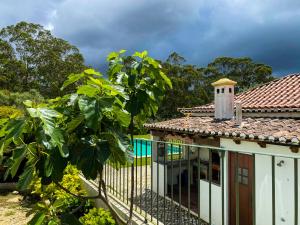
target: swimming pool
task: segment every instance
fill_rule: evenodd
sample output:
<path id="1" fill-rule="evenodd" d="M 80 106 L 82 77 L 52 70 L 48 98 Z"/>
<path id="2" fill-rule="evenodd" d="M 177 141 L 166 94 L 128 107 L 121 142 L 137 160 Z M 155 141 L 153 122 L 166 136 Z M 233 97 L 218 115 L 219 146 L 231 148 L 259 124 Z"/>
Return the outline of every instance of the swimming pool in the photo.
<path id="1" fill-rule="evenodd" d="M 152 142 L 151 140 L 147 141 L 146 140 L 134 139 L 134 157 L 151 157 L 152 149 Z M 179 152 L 179 147 L 175 146 L 173 146 L 173 154 L 178 154 Z M 171 146 L 168 145 L 168 154 L 171 154 Z"/>

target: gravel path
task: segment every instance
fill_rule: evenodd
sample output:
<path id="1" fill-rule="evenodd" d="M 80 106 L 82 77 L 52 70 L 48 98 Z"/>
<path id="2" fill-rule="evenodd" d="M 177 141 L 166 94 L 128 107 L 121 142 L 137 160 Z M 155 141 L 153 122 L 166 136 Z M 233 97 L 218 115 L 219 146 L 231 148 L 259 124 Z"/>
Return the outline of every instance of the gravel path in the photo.
<path id="1" fill-rule="evenodd" d="M 194 214 L 190 213 L 185 209 L 184 209 L 177 204 L 173 202 L 168 198 L 164 198 L 151 191 L 147 189 L 142 195 L 134 198 L 134 203 L 144 211 L 156 218 L 160 221 L 167 225 L 178 225 L 184 224 L 199 225 L 208 225 L 203 221 L 198 221 L 198 217 Z M 151 201 L 152 203 L 152 211 L 151 208 Z"/>
<path id="2" fill-rule="evenodd" d="M 22 196 L 18 194 L 13 194 L 10 192 L 0 192 L 0 225 L 25 225 L 31 218 L 31 216 L 26 216 L 27 212 L 31 209 L 22 204 Z"/>
<path id="3" fill-rule="evenodd" d="M 160 222 L 165 222 L 166 225 L 174 224 L 182 225 L 180 224 L 204 225 L 208 224 L 202 221 L 198 222 L 198 218 L 195 214 L 191 213 L 189 214 L 187 210 L 179 207 L 179 205 L 171 202 L 169 198 L 164 199 L 162 196 L 158 196 L 155 192 L 151 191 L 151 169 L 150 164 L 146 166 L 139 166 L 135 167 L 134 174 L 138 182 L 135 182 L 135 188 L 134 201 L 139 208 L 146 212 L 150 215 L 152 214 L 153 218 L 158 218 Z M 118 198 L 126 203 L 127 195 L 130 199 L 130 195 L 131 173 L 131 167 L 118 169 L 107 165 L 105 173 L 107 175 L 104 177 L 107 185 L 110 192 Z M 151 199 L 152 201 L 152 211 L 151 208 Z M 150 197 L 152 192 L 152 198 Z M 158 207 L 156 206 L 158 201 Z M 164 214 L 164 208 L 166 209 Z M 136 210 L 139 212 L 139 209 Z"/>

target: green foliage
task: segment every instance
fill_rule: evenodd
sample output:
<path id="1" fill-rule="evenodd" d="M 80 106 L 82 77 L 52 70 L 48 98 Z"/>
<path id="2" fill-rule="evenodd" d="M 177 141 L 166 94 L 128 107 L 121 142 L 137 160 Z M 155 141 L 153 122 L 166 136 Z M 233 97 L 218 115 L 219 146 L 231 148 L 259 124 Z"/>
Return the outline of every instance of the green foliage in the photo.
<path id="1" fill-rule="evenodd" d="M 223 57 L 217 58 L 211 63 L 209 63 L 207 67 L 201 68 L 194 65 L 185 64 L 185 59 L 176 53 L 172 53 L 166 61 L 167 62 L 162 63 L 163 70 L 165 73 L 171 80 L 173 84 L 173 89 L 166 92 L 166 96 L 160 105 L 156 118 L 157 119 L 162 119 L 180 116 L 182 114 L 176 109 L 185 107 L 185 108 L 197 106 L 209 103 L 213 100 L 213 89 L 211 83 L 221 78 L 227 77 L 228 78 L 237 81 L 236 93 L 237 93 L 260 84 L 273 80 L 271 67 L 266 65 L 253 62 L 250 58 L 237 58 Z"/>
<path id="2" fill-rule="evenodd" d="M 140 122 L 157 112 L 158 103 L 163 97 L 165 91 L 172 86 L 170 81 L 162 71 L 159 63 L 148 56 L 147 52 L 137 53 L 129 57 L 123 55 L 124 51 L 110 54 L 108 58 L 110 66 L 109 70 L 110 80 L 104 79 L 100 73 L 92 69 L 88 69 L 78 74 L 71 74 L 62 86 L 62 91 L 73 85 L 77 85 L 76 92 L 52 99 L 45 103 L 37 104 L 31 101 L 24 101 L 26 111 L 23 116 L 10 118 L 3 126 L 0 133 L 0 158 L 5 150 L 10 149 L 13 153 L 6 163 L 8 167 L 7 174 L 14 176 L 20 165 L 21 161 L 26 160 L 25 169 L 18 182 L 19 190 L 25 190 L 36 177 L 40 178 L 41 185 L 48 185 L 51 189 L 51 183 L 61 182 L 64 177 L 63 172 L 68 164 L 72 164 L 83 174 L 86 179 L 96 179 L 99 174 L 103 174 L 103 166 L 108 160 L 119 163 L 124 165 L 130 158 L 128 154 L 133 148 L 127 135 L 128 128 L 134 129 L 133 118 Z M 54 215 L 66 205 L 62 198 L 57 197 L 38 205 L 40 213 L 34 219 L 38 222 Z M 62 219 L 76 221 L 71 215 L 62 215 Z M 71 185 L 68 189 L 72 189 Z"/>
<path id="3" fill-rule="evenodd" d="M 42 185 L 41 178 L 36 177 L 31 184 L 31 193 L 39 196 L 42 200 L 42 202 L 49 201 L 47 202 L 53 203 L 58 200 L 60 201 L 59 207 L 56 211 L 56 214 L 62 214 L 70 212 L 73 209 L 79 206 L 81 202 L 79 199 L 68 193 L 63 190 L 54 183 L 47 185 Z M 63 173 L 64 174 L 61 182 L 60 183 L 61 185 L 72 193 L 78 195 L 86 195 L 86 193 L 82 187 L 82 183 L 79 174 L 79 170 L 74 167 L 75 166 L 68 165 L 65 169 Z M 91 207 L 92 203 L 89 201 L 87 201 L 84 206 L 82 212 L 86 212 Z"/>
<path id="4" fill-rule="evenodd" d="M 131 56 L 124 56 L 125 51 L 121 50 L 120 52 L 113 52 L 106 58 L 109 62 L 109 79 L 115 84 L 122 86 L 128 98 L 125 102 L 125 109 L 130 113 L 132 121 L 131 126 L 133 130 L 133 119 L 135 118 L 136 124 L 142 124 L 145 120 L 147 118 L 154 115 L 157 111 L 159 102 L 163 99 L 164 95 L 167 90 L 172 88 L 172 84 L 169 78 L 161 71 L 161 66 L 157 61 L 150 57 L 148 55 L 147 51 L 141 52 L 137 52 Z"/>
<path id="5" fill-rule="evenodd" d="M 129 115 L 124 109 L 123 103 L 125 96 L 122 92 L 122 88 L 111 84 L 99 75 L 96 71 L 90 69 L 80 74 L 82 85 L 77 88 L 81 92 L 66 96 L 52 100 L 47 104 L 35 105 L 28 101 L 26 102 L 27 110 L 23 117 L 12 119 L 4 126 L 3 130 L 4 136 L 1 141 L 1 149 L 7 149 L 8 145 L 12 149 L 24 148 L 24 154 L 21 156 L 13 154 L 7 163 L 9 167 L 7 174 L 14 175 L 12 168 L 18 169 L 20 159 L 27 159 L 26 168 L 20 179 L 19 186 L 21 190 L 25 189 L 32 180 L 35 174 L 40 177 L 42 184 L 48 184 L 52 181 L 59 182 L 62 178 L 62 173 L 68 162 L 74 164 L 77 168 L 81 170 L 87 179 L 95 179 L 99 171 L 109 157 L 112 161 L 117 161 L 124 164 L 126 161 L 126 152 L 129 146 L 129 141 L 125 133 L 128 126 Z M 88 86 L 92 89 L 99 90 L 92 95 L 90 92 L 82 92 L 81 86 Z M 64 87 L 76 82 L 71 74 Z"/>
<path id="6" fill-rule="evenodd" d="M 23 114 L 24 113 L 20 110 L 12 106 L 0 106 L 0 119 L 5 118 L 10 118 L 11 116 L 16 117 L 22 116 Z"/>
<path id="7" fill-rule="evenodd" d="M 41 103 L 45 101 L 45 99 L 40 94 L 38 91 L 32 89 L 26 92 L 13 92 L 6 90 L 0 90 L 0 105 L 13 106 L 22 109 L 24 108 L 23 102 L 27 100 L 30 100 L 35 104 Z"/>
<path id="8" fill-rule="evenodd" d="M 114 219 L 112 217 L 109 211 L 107 211 L 102 208 L 93 208 L 86 214 L 82 217 L 80 218 L 80 222 L 84 225 L 116 225 L 116 223 Z"/>
<path id="9" fill-rule="evenodd" d="M 208 88 L 210 83 L 224 77 L 234 80 L 237 82 L 236 88 L 238 92 L 248 89 L 257 85 L 272 81 L 274 78 L 272 75 L 272 68 L 267 65 L 259 63 L 255 63 L 251 58 L 245 57 L 240 58 L 222 57 L 218 57 L 213 62 L 208 64 L 207 68 L 203 68 L 203 72 L 205 79 L 205 84 Z M 212 97 L 213 90 L 211 87 L 208 91 Z"/>
<path id="10" fill-rule="evenodd" d="M 19 91 L 23 92 L 28 91 L 33 88 L 40 90 L 43 95 L 49 97 L 57 96 L 61 94 L 60 88 L 67 76 L 71 73 L 77 73 L 85 69 L 83 57 L 75 46 L 70 45 L 67 41 L 53 36 L 50 31 L 44 29 L 41 25 L 23 22 L 20 22 L 14 25 L 8 26 L 0 30 L 0 88 L 9 90 L 14 92 Z"/>

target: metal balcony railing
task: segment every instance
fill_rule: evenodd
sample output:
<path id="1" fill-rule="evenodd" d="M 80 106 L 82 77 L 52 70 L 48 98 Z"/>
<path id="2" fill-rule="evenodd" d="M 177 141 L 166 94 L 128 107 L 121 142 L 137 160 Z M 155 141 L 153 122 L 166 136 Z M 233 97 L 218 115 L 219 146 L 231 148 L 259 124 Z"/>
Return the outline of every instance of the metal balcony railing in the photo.
<path id="1" fill-rule="evenodd" d="M 169 224 L 250 225 L 258 224 L 273 225 L 286 221 L 290 225 L 298 225 L 299 182 L 298 154 L 292 155 L 264 153 L 249 151 L 239 151 L 213 147 L 170 142 L 139 139 L 135 139 L 134 148 L 134 210 L 143 216 L 146 222 Z M 108 162 L 104 169 L 104 178 L 109 192 L 127 205 L 130 205 L 131 182 L 131 168 L 129 164 L 124 165 Z M 284 215 L 280 209 L 285 189 L 280 182 L 285 176 L 280 168 L 289 169 L 293 173 L 285 175 L 292 178 L 287 181 L 288 189 L 293 191 L 290 195 L 293 202 L 286 203 L 291 206 Z M 260 216 L 262 210 L 266 210 L 266 222 L 263 222 L 264 216 Z M 261 208 L 261 204 L 265 204 L 270 207 Z M 259 218 L 256 217 L 259 212 Z"/>

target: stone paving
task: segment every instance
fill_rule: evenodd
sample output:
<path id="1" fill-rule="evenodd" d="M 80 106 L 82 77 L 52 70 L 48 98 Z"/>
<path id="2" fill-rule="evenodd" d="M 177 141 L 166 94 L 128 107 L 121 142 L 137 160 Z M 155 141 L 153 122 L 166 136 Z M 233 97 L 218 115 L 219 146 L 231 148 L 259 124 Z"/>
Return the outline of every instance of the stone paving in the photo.
<path id="1" fill-rule="evenodd" d="M 141 209 L 153 217 L 154 221 L 156 221 L 157 215 L 159 221 L 169 225 L 173 224 L 177 225 L 185 224 L 206 225 L 208 224 L 202 221 L 198 221 L 198 217 L 193 213 L 189 214 L 187 210 L 177 204 L 173 202 L 168 198 L 163 198 L 162 196 L 158 196 L 155 192 L 151 191 L 151 165 L 145 166 L 139 166 L 135 167 L 134 173 L 135 177 L 135 184 L 134 203 L 138 206 L 137 211 L 138 213 Z M 131 167 L 115 168 L 117 167 L 107 166 L 105 172 L 106 176 L 104 177 L 109 191 L 115 196 L 127 204 L 127 199 L 129 199 L 131 190 L 130 186 L 131 182 Z M 151 208 L 151 200 L 152 202 L 152 211 Z"/>
<path id="2" fill-rule="evenodd" d="M 142 195 L 134 198 L 134 203 L 140 208 L 151 216 L 151 214 L 154 218 L 158 218 L 159 221 L 167 225 L 179 225 L 183 224 L 200 225 L 208 225 L 203 221 L 198 221 L 198 216 L 192 213 L 190 213 L 185 209 L 177 204 L 173 202 L 168 198 L 165 198 L 156 194 L 156 193 L 148 189 Z M 152 210 L 151 207 L 151 201 L 152 203 Z M 152 197 L 150 196 L 152 192 Z"/>

